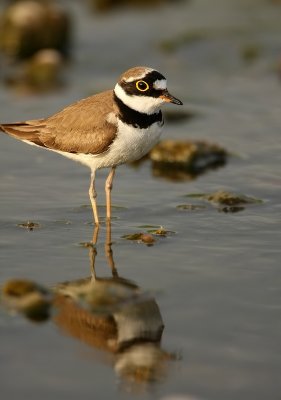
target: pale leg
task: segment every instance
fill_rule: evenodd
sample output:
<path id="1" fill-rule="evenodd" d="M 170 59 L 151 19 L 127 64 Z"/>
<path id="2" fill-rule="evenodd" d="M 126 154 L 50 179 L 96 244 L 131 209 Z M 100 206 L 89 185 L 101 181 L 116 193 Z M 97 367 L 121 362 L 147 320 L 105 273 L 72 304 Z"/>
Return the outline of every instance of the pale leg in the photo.
<path id="1" fill-rule="evenodd" d="M 89 190 L 89 195 L 92 207 L 94 217 L 94 221 L 96 225 L 99 225 L 99 219 L 98 215 L 97 204 L 96 200 L 97 194 L 95 188 L 95 171 L 91 171 L 91 178 Z"/>
<path id="2" fill-rule="evenodd" d="M 105 186 L 106 198 L 106 214 L 107 220 L 110 220 L 111 218 L 111 196 L 112 184 L 115 173 L 115 171 L 116 167 L 112 167 L 108 176 L 106 180 Z"/>

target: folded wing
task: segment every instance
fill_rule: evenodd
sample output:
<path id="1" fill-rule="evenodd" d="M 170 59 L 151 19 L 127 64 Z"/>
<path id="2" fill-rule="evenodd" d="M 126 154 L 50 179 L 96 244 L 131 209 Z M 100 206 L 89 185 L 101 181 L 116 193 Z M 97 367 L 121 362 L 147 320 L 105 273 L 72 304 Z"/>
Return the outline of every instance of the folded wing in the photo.
<path id="1" fill-rule="evenodd" d="M 99 154 L 107 150 L 116 136 L 117 127 L 114 122 L 114 118 L 108 118 L 108 115 L 113 112 L 113 96 L 112 91 L 108 91 L 79 101 L 67 107 L 61 111 L 48 118 L 7 124 L 0 124 L 0 129 L 11 136 L 23 141 L 53 150 L 63 151 L 73 153 Z"/>

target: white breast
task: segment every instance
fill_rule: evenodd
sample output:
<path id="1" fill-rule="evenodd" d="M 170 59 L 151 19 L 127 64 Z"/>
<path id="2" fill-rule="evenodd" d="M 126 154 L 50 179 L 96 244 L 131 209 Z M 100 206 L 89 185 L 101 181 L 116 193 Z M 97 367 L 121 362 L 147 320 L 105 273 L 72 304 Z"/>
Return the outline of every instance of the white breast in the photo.
<path id="1" fill-rule="evenodd" d="M 58 151 L 60 154 L 86 165 L 93 170 L 119 165 L 128 162 L 134 161 L 139 159 L 149 152 L 152 147 L 157 143 L 162 132 L 162 125 L 158 122 L 153 123 L 151 126 L 145 129 L 136 128 L 130 125 L 128 125 L 119 120 L 118 123 L 118 133 L 116 138 L 107 151 L 99 155 L 81 154 L 74 154 Z"/>

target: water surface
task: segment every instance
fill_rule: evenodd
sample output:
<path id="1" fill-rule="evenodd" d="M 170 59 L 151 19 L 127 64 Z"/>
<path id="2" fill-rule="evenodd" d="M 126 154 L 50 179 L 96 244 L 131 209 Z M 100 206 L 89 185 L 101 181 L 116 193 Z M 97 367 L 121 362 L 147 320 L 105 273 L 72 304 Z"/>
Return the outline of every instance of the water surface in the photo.
<path id="1" fill-rule="evenodd" d="M 196 116 L 193 120 L 166 124 L 163 138 L 202 139 L 218 143 L 234 154 L 225 167 L 211 171 L 191 181 L 175 182 L 153 176 L 148 161 L 138 167 L 124 166 L 118 168 L 113 190 L 114 216 L 112 224 L 113 256 L 120 276 L 133 281 L 156 300 L 165 326 L 161 343 L 161 349 L 178 355 L 174 361 L 167 361 L 166 372 L 159 381 L 148 384 L 131 384 L 119 378 L 115 371 L 115 360 L 110 353 L 88 345 L 61 330 L 52 321 L 39 325 L 1 311 L 1 389 L 3 398 L 15 398 L 23 394 L 27 398 L 53 399 L 100 398 L 132 398 L 133 393 L 139 393 L 139 398 L 161 398 L 177 394 L 202 399 L 279 399 L 281 362 L 280 349 L 280 166 L 281 84 L 276 69 L 280 55 L 280 7 L 264 1 L 216 1 L 212 3 L 198 0 L 147 11 L 126 10 L 103 16 L 89 15 L 86 5 L 75 2 L 65 2 L 75 16 L 75 35 L 72 64 L 66 69 L 66 88 L 44 96 L 20 96 L 0 86 L 1 122 L 35 118 L 48 115 L 77 99 L 113 86 L 118 75 L 133 64 L 157 66 L 168 78 L 170 91 L 184 102 L 185 109 L 194 111 Z M 49 152 L 31 147 L 2 135 L 0 150 L 0 241 L 1 283 L 15 277 L 32 279 L 47 286 L 88 277 L 90 273 L 87 249 L 80 247 L 79 242 L 90 241 L 93 229 L 90 209 L 82 206 L 88 203 L 89 170 Z M 249 195 L 263 200 L 263 204 L 249 206 L 239 213 L 224 213 L 209 205 L 205 209 L 192 212 L 177 209 L 177 205 L 190 202 L 186 194 L 212 192 L 221 189 Z M 162 226 L 176 233 L 166 238 L 159 238 L 152 247 L 122 239 L 123 235 L 145 230 L 144 225 Z M 111 277 L 104 250 L 106 230 L 102 224 L 97 247 L 96 271 L 99 277 Z M 173 52 L 162 51 L 160 45 L 164 39 L 175 40 L 187 32 L 200 32 L 203 27 L 206 34 L 202 39 L 177 46 Z M 240 55 L 243 48 L 250 45 L 258 46 L 258 56 L 249 63 Z M 103 186 L 107 171 L 99 171 L 97 185 L 99 205 L 104 205 Z M 31 232 L 16 226 L 27 219 L 39 223 L 41 227 Z"/>

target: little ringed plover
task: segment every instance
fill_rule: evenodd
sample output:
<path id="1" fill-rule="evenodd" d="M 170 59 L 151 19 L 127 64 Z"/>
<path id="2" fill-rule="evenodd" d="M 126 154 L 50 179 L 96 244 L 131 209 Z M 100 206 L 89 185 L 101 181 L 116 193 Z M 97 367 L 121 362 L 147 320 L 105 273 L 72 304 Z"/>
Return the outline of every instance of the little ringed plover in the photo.
<path id="1" fill-rule="evenodd" d="M 181 101 L 174 97 L 168 92 L 166 78 L 156 70 L 148 67 L 134 67 L 122 74 L 113 90 L 109 90 L 89 97 L 72 104 L 55 114 L 46 118 L 13 123 L 0 124 L 0 130 L 26 143 L 50 150 L 88 166 L 91 170 L 91 177 L 89 194 L 92 206 L 95 224 L 99 225 L 99 220 L 96 201 L 95 180 L 96 169 L 104 168 L 111 168 L 105 184 L 106 200 L 106 214 L 108 221 L 111 217 L 111 190 L 116 167 L 121 164 L 137 160 L 144 156 L 159 140 L 164 122 L 160 108 L 165 102 L 182 105 Z"/>

